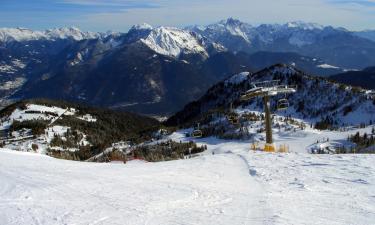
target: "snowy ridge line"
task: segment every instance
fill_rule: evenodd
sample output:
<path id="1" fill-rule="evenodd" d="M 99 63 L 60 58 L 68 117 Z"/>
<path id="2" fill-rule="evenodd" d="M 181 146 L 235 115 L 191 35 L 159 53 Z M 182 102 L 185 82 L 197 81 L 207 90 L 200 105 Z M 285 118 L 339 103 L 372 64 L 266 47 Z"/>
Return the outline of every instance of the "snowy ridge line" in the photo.
<path id="1" fill-rule="evenodd" d="M 341 27 L 335 27 L 300 21 L 294 21 L 281 24 L 262 24 L 255 26 L 237 19 L 229 18 L 206 26 L 190 26 L 185 29 L 191 30 L 204 35 L 211 39 L 225 41 L 228 36 L 230 35 L 238 37 L 248 44 L 250 45 L 254 43 L 260 42 L 264 44 L 271 44 L 279 39 L 286 38 L 289 44 L 299 47 L 315 43 L 321 37 L 325 37 L 335 33 L 339 34 L 345 33 L 349 35 L 371 39 L 361 34 L 361 32 L 353 32 Z"/>

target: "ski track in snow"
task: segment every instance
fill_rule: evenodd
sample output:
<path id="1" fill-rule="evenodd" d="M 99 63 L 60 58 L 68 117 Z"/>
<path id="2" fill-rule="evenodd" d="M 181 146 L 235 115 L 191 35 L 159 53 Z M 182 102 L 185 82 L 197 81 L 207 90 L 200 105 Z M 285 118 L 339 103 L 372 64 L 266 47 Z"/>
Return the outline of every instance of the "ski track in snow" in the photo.
<path id="1" fill-rule="evenodd" d="M 265 224 L 368 224 L 373 224 L 375 220 L 375 191 L 374 187 L 375 179 L 375 168 L 372 155 L 311 155 L 303 153 L 273 154 L 249 151 L 245 153 L 242 146 L 231 145 L 232 147 L 231 152 L 237 155 L 249 164 L 249 174 L 255 177 L 256 181 L 262 184 L 263 192 L 266 196 L 264 200 L 267 206 L 271 210 L 267 216 L 268 220 Z M 229 146 L 224 146 L 227 144 L 220 144 L 212 149 L 219 155 L 223 149 L 226 153 Z M 208 149 L 212 148 L 209 144 Z"/>
<path id="2" fill-rule="evenodd" d="M 3 149 L 0 152 L 0 224 L 187 224 L 260 224 L 273 225 L 308 224 L 335 225 L 344 224 L 367 225 L 375 222 L 375 166 L 373 162 L 373 155 L 312 155 L 306 153 L 306 148 L 319 137 L 328 137 L 333 141 L 343 140 L 348 134 L 357 130 L 345 132 L 318 132 L 310 130 L 293 133 L 280 135 L 276 131 L 275 140 L 277 144 L 287 141 L 293 153 L 277 154 L 249 151 L 249 141 L 225 141 L 212 138 L 198 139 L 198 144 L 206 144 L 209 149 L 198 157 L 192 159 L 157 163 L 144 163 L 133 161 L 126 164 L 100 164 L 60 160 L 37 154 L 16 152 Z M 176 141 L 187 141 L 182 132 L 177 132 L 169 137 Z"/>

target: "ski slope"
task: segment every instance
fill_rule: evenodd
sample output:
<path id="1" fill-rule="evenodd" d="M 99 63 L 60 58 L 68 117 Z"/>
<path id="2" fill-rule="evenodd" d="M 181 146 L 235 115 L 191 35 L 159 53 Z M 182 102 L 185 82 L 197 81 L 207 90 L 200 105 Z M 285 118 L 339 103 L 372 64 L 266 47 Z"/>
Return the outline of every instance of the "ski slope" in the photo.
<path id="1" fill-rule="evenodd" d="M 228 142 L 211 138 L 200 140 L 201 144 L 207 144 L 208 150 L 202 155 L 193 159 L 155 163 L 133 161 L 126 164 L 101 164 L 59 160 L 43 155 L 0 149 L 0 224 L 182 224 L 323 224 L 346 224 L 367 225 L 375 222 L 375 166 L 372 155 L 313 155 L 304 153 L 270 154 L 248 150 L 249 142 Z"/>

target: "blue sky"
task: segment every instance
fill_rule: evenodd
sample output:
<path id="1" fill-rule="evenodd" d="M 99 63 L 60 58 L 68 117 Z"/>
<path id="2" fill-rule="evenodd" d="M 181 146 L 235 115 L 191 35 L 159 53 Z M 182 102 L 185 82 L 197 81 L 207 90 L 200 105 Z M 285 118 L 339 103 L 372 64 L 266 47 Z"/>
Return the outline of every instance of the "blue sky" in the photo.
<path id="1" fill-rule="evenodd" d="M 67 26 L 76 26 L 83 30 L 102 31 L 110 30 L 119 31 L 127 31 L 132 25 L 145 22 L 155 26 L 161 25 L 182 27 L 193 24 L 206 25 L 229 17 L 233 17 L 252 24 L 269 23 L 282 23 L 290 21 L 298 21 L 314 22 L 326 25 L 341 26 L 352 30 L 375 29 L 375 0 L 203 0 L 84 0 L 0 0 L 0 27 L 25 27 L 33 29 L 44 29 Z"/>

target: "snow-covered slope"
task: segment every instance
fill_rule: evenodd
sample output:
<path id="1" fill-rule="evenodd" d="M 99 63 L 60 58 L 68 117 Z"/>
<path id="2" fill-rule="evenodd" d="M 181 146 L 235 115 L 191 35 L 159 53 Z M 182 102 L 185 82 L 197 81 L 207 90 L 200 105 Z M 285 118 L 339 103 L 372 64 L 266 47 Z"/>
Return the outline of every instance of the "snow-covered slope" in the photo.
<path id="1" fill-rule="evenodd" d="M 85 39 L 94 39 L 102 36 L 102 34 L 93 32 L 84 32 L 75 27 L 68 27 L 70 28 L 64 27 L 66 28 L 58 28 L 42 31 L 36 31 L 24 28 L 0 28 L 0 42 L 10 42 L 15 41 L 19 42 L 23 41 L 46 40 L 69 39 L 79 41 Z"/>
<path id="2" fill-rule="evenodd" d="M 176 57 L 180 56 L 182 54 L 200 54 L 208 57 L 208 54 L 206 50 L 202 45 L 197 37 L 192 33 L 180 29 L 168 27 L 160 27 L 152 30 L 149 35 L 140 41 L 144 43 L 150 48 L 156 52 L 160 54 L 165 55 Z M 140 28 L 144 29 L 144 25 Z"/>

